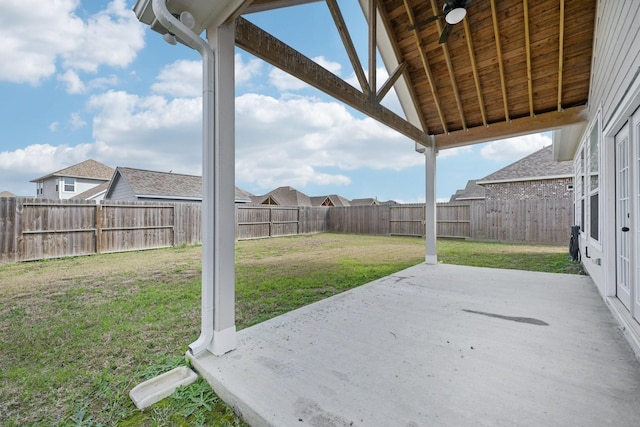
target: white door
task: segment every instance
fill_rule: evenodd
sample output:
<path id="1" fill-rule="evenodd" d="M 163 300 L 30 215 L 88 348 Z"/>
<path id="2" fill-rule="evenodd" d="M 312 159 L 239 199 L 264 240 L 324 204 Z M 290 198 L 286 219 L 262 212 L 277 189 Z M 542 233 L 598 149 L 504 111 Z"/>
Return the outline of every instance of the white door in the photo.
<path id="1" fill-rule="evenodd" d="M 635 253 L 635 270 L 636 274 L 632 284 L 631 293 L 633 304 L 632 315 L 640 322 L 640 212 L 638 212 L 640 205 L 640 112 L 636 112 L 631 121 L 631 134 L 628 138 L 632 141 L 635 148 L 635 164 L 636 172 L 634 180 L 636 184 L 635 187 L 636 200 L 635 209 L 636 213 L 635 217 L 635 221 L 633 225 L 633 234 L 635 241 L 636 248 Z"/>
<path id="2" fill-rule="evenodd" d="M 630 310 L 631 302 L 631 243 L 630 220 L 631 216 L 630 207 L 630 186 L 631 182 L 630 169 L 630 161 L 629 126 L 627 123 L 623 128 L 615 137 L 616 165 L 616 256 L 617 262 L 616 277 L 616 295 L 625 306 Z"/>

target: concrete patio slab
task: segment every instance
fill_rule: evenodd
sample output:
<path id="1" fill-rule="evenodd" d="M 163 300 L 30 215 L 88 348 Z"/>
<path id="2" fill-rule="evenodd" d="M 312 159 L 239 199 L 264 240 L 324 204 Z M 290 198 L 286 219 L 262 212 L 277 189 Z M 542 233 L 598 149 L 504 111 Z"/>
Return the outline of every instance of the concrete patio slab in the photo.
<path id="1" fill-rule="evenodd" d="M 238 332 L 238 349 L 219 358 L 206 353 L 193 360 L 195 369 L 205 377 L 219 395 L 238 410 L 249 424 L 256 426 L 632 426 L 640 426 L 640 366 L 589 277 L 444 265 L 422 264 Z"/>

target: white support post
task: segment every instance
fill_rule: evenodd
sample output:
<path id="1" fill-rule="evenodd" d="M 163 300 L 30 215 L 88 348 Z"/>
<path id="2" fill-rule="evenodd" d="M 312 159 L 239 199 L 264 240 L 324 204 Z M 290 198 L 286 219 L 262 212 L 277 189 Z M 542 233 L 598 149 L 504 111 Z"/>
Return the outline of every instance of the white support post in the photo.
<path id="1" fill-rule="evenodd" d="M 426 247 L 425 262 L 428 264 L 437 264 L 436 233 L 437 228 L 436 225 L 436 160 L 437 150 L 433 147 L 426 147 L 424 151 L 425 158 L 426 191 L 425 212 L 425 235 Z"/>
<path id="2" fill-rule="evenodd" d="M 234 266 L 235 244 L 235 193 L 234 170 L 235 165 L 234 128 L 234 67 L 235 23 L 225 24 L 207 30 L 208 43 L 192 31 L 167 9 L 166 0 L 152 0 L 153 12 L 162 26 L 186 45 L 196 50 L 201 54 L 203 62 L 203 112 L 202 163 L 203 167 L 202 238 L 202 276 L 201 333 L 198 339 L 188 346 L 190 353 L 195 356 L 207 350 L 214 355 L 222 355 L 236 348 L 235 307 L 235 275 Z M 214 52 L 219 56 L 216 62 Z"/>
<path id="3" fill-rule="evenodd" d="M 206 31 L 209 44 L 216 54 L 214 73 L 214 101 L 213 116 L 202 118 L 214 121 L 214 136 L 213 147 L 203 147 L 203 186 L 207 188 L 208 196 L 213 191 L 213 205 L 204 220 L 209 224 L 206 239 L 209 249 L 206 255 L 203 247 L 203 287 L 213 287 L 213 292 L 206 293 L 213 296 L 213 301 L 203 301 L 203 309 L 213 302 L 213 338 L 207 349 L 214 355 L 221 355 L 236 348 L 235 305 L 235 226 L 235 171 L 235 111 L 234 66 L 235 24 L 233 22 Z M 204 283 L 205 268 L 213 270 L 211 274 Z"/>

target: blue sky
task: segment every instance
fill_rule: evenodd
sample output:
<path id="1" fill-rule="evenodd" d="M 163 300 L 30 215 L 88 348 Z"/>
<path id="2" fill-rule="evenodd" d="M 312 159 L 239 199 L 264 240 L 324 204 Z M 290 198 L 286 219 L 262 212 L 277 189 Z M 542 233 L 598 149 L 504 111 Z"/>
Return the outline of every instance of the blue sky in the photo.
<path id="1" fill-rule="evenodd" d="M 35 185 L 30 180 L 91 158 L 113 167 L 120 166 L 192 174 L 201 174 L 201 67 L 199 54 L 182 45 L 172 46 L 135 19 L 132 0 L 60 0 L 52 3 L 39 0 L 7 0 L 0 16 L 0 58 L 0 91 L 3 101 L 0 106 L 0 189 L 20 195 L 35 195 Z M 290 185 L 309 195 L 339 194 L 350 199 L 367 197 L 404 202 L 424 202 L 425 184 L 424 157 L 415 152 L 413 142 L 244 52 L 236 48 L 236 186 L 260 195 L 280 186 Z M 245 16 L 261 27 L 346 80 L 355 82 L 353 71 L 324 1 L 315 4 Z M 481 178 L 552 142 L 549 135 L 534 135 L 439 152 L 438 159 L 437 198 L 445 200 L 470 179 Z M 341 0 L 340 5 L 362 62 L 366 64 L 366 27 L 357 1 Z M 399 112 L 397 100 L 389 94 L 383 104 Z M 379 68 L 377 81 L 381 82 L 387 73 Z"/>

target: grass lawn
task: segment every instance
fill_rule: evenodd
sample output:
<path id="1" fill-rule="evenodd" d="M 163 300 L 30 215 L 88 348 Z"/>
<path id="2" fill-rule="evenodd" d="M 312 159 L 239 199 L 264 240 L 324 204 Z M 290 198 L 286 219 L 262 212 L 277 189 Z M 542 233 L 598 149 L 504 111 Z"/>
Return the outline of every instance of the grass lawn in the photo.
<path id="1" fill-rule="evenodd" d="M 186 425 L 233 426 L 243 425 L 230 408 L 217 399 L 203 379 L 171 396 L 141 413 L 129 400 L 128 391 L 142 381 L 186 362 L 184 355 L 188 345 L 198 337 L 200 320 L 200 246 L 51 260 L 0 266 L 0 426 L 44 425 L 81 426 L 119 425 L 124 426 Z M 424 258 L 424 240 L 417 238 L 323 234 L 236 242 L 236 319 L 240 329 L 422 262 Z M 579 266 L 570 262 L 566 247 L 528 246 L 443 240 L 438 243 L 438 257 L 445 263 L 566 273 L 581 273 Z"/>

